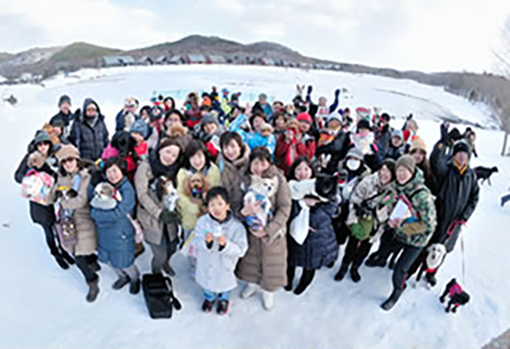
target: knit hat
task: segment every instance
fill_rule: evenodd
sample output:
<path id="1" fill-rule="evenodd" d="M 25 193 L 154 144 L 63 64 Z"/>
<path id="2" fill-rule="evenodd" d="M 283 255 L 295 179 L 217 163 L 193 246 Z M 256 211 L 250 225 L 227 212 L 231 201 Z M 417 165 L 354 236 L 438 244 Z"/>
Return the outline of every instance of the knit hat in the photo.
<path id="1" fill-rule="evenodd" d="M 389 158 L 388 158 L 383 161 L 381 166 L 386 166 L 391 173 L 392 177 L 392 180 L 395 179 L 395 175 L 396 163 L 393 159 Z"/>
<path id="2" fill-rule="evenodd" d="M 297 115 L 297 121 L 301 122 L 305 122 L 309 124 L 312 124 L 312 117 L 307 113 L 305 112 L 303 112 Z"/>
<path id="3" fill-rule="evenodd" d="M 363 155 L 360 149 L 354 147 L 350 149 L 347 154 L 346 157 L 347 158 L 351 157 L 352 158 L 357 159 L 361 161 L 363 160 Z"/>
<path id="4" fill-rule="evenodd" d="M 147 124 L 147 123 L 142 120 L 136 120 L 132 125 L 130 129 L 130 133 L 138 133 L 142 135 L 144 139 L 147 139 L 149 132 L 149 128 Z"/>
<path id="5" fill-rule="evenodd" d="M 398 137 L 399 138 L 402 140 L 404 139 L 402 130 L 398 129 L 395 129 L 392 133 L 392 138 Z"/>
<path id="6" fill-rule="evenodd" d="M 53 144 L 52 143 L 50 135 L 45 131 L 41 130 L 38 130 L 36 134 L 33 141 L 33 143 L 36 147 L 39 143 L 46 142 Z"/>
<path id="7" fill-rule="evenodd" d="M 359 132 L 359 129 L 370 129 L 370 122 L 366 119 L 360 119 L 357 124 L 357 128 Z"/>
<path id="8" fill-rule="evenodd" d="M 59 108 L 63 103 L 69 103 L 67 104 L 71 105 L 71 100 L 69 96 L 67 95 L 62 95 L 59 100 L 58 104 Z"/>
<path id="9" fill-rule="evenodd" d="M 215 114 L 211 113 L 205 113 L 201 121 L 201 124 L 202 126 L 206 124 L 215 124 L 219 126 L 218 120 Z"/>
<path id="10" fill-rule="evenodd" d="M 71 158 L 80 159 L 80 154 L 78 150 L 75 146 L 69 144 L 65 144 L 61 146 L 59 150 L 56 154 L 57 159 L 60 161 Z"/>
<path id="11" fill-rule="evenodd" d="M 416 164 L 414 158 L 410 155 L 405 155 L 401 156 L 397 161 L 395 165 L 395 171 L 399 169 L 398 168 L 402 166 L 406 168 L 412 173 L 414 174 L 416 169 Z"/>
<path id="12" fill-rule="evenodd" d="M 463 139 L 456 142 L 453 147 L 453 151 L 452 156 L 454 156 L 458 153 L 460 152 L 464 152 L 468 154 L 469 158 L 471 155 L 471 148 L 469 144 Z"/>
<path id="13" fill-rule="evenodd" d="M 410 149 L 410 153 L 413 153 L 414 150 L 421 150 L 426 153 L 427 153 L 427 150 L 425 142 L 421 139 L 419 138 L 417 138 L 412 141 Z"/>

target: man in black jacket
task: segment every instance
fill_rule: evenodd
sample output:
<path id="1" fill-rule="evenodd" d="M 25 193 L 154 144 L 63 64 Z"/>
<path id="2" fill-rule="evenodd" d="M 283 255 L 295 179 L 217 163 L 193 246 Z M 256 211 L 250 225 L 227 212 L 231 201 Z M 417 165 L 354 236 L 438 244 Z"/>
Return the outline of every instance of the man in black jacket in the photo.
<path id="1" fill-rule="evenodd" d="M 469 144 L 462 139 L 451 145 L 451 140 L 443 138 L 435 146 L 430 158 L 430 162 L 435 178 L 437 179 L 438 189 L 436 201 L 436 207 L 438 223 L 435 233 L 430 243 L 441 243 L 445 245 L 447 253 L 453 250 L 458 239 L 462 228 L 472 215 L 479 201 L 479 188 L 475 173 L 469 166 L 471 151 Z M 427 273 L 427 280 L 432 286 L 436 284 L 435 276 L 437 269 L 433 272 Z"/>
<path id="2" fill-rule="evenodd" d="M 53 125 L 60 122 L 64 124 L 63 125 L 62 134 L 63 138 L 67 138 L 69 136 L 71 123 L 74 119 L 74 115 L 71 111 L 71 98 L 67 95 L 62 95 L 59 100 L 58 104 L 59 112 L 50 119 L 50 124 Z"/>
<path id="3" fill-rule="evenodd" d="M 82 157 L 80 158 L 95 161 L 102 157 L 101 156 L 103 151 L 109 142 L 109 134 L 104 120 L 105 118 L 101 113 L 98 105 L 93 99 L 87 98 L 84 102 L 81 116 L 77 118 L 73 124 L 69 138 L 70 142 L 77 147 Z"/>

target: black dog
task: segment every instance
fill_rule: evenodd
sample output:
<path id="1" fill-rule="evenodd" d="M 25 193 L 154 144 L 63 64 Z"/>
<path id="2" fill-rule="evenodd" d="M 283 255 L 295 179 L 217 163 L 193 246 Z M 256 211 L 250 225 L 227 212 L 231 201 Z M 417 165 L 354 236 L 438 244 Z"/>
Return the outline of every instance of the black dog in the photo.
<path id="1" fill-rule="evenodd" d="M 482 180 L 482 184 L 486 181 L 488 181 L 489 185 L 491 185 L 490 177 L 494 174 L 492 173 L 497 173 L 499 172 L 498 167 L 495 166 L 491 168 L 483 167 L 484 166 L 479 166 L 473 169 L 476 175 L 478 180 Z"/>
<path id="2" fill-rule="evenodd" d="M 469 294 L 463 290 L 461 286 L 457 282 L 454 277 L 446 286 L 444 293 L 441 295 L 440 299 L 441 303 L 444 303 L 446 296 L 449 295 L 449 301 L 445 310 L 446 312 L 450 312 L 450 310 L 455 314 L 458 306 L 467 304 L 469 302 L 470 298 Z"/>

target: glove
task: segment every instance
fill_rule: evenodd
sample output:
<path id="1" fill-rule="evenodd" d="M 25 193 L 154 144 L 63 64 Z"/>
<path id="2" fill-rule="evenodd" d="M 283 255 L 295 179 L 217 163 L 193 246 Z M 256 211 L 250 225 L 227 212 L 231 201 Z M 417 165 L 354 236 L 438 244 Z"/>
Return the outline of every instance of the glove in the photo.
<path id="1" fill-rule="evenodd" d="M 336 89 L 334 93 L 335 99 L 338 99 L 340 94 L 340 89 Z"/>
<path id="2" fill-rule="evenodd" d="M 159 219 L 162 223 L 166 224 L 179 223 L 179 221 L 180 221 L 178 216 L 175 212 L 169 211 L 169 210 L 165 208 L 161 213 L 159 217 Z"/>
<path id="3" fill-rule="evenodd" d="M 409 116 L 407 116 L 406 120 L 408 121 L 412 119 L 413 118 L 413 114 L 411 114 L 413 113 L 409 114 Z"/>
<path id="4" fill-rule="evenodd" d="M 354 223 L 349 226 L 349 228 L 351 232 L 354 237 L 360 240 L 365 237 L 365 233 L 363 229 L 359 223 Z"/>
<path id="5" fill-rule="evenodd" d="M 311 94 L 313 90 L 313 88 L 310 84 L 307 89 L 307 94 Z"/>

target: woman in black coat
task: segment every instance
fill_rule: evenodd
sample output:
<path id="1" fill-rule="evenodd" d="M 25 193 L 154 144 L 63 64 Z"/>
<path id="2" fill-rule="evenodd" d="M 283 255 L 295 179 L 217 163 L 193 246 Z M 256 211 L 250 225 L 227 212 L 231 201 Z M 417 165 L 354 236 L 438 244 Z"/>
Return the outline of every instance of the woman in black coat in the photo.
<path id="1" fill-rule="evenodd" d="M 30 143 L 28 153 L 24 156 L 15 173 L 15 181 L 20 184 L 27 173 L 32 169 L 41 172 L 47 173 L 56 178 L 56 173 L 52 167 L 57 165 L 57 161 L 54 157 L 53 152 L 54 148 L 48 133 L 44 131 L 38 131 L 33 141 Z M 63 269 L 68 269 L 70 264 L 74 264 L 74 260 L 61 246 L 54 229 L 54 225 L 56 221 L 55 211 L 53 205 L 43 205 L 30 200 L 29 205 L 31 218 L 34 223 L 41 225 L 45 233 L 46 241 L 51 253 L 54 257 L 59 265 Z"/>
<path id="2" fill-rule="evenodd" d="M 324 266 L 332 265 L 338 257 L 338 246 L 335 233 L 332 224 L 332 217 L 336 210 L 337 204 L 335 198 L 326 202 L 321 202 L 312 198 L 304 198 L 306 204 L 310 207 L 309 230 L 307 237 L 302 244 L 298 244 L 292 236 L 288 233 L 288 267 L 287 271 L 288 283 L 285 289 L 290 292 L 293 288 L 293 283 L 296 267 L 303 267 L 303 273 L 298 286 L 293 292 L 297 295 L 303 293 L 313 280 L 316 270 Z M 315 178 L 315 171 L 310 160 L 305 157 L 299 157 L 293 164 L 290 170 L 289 180 L 301 181 L 309 179 Z M 297 217 L 301 210 L 301 206 L 297 200 L 293 200 L 291 217 L 289 224 L 293 219 Z"/>

